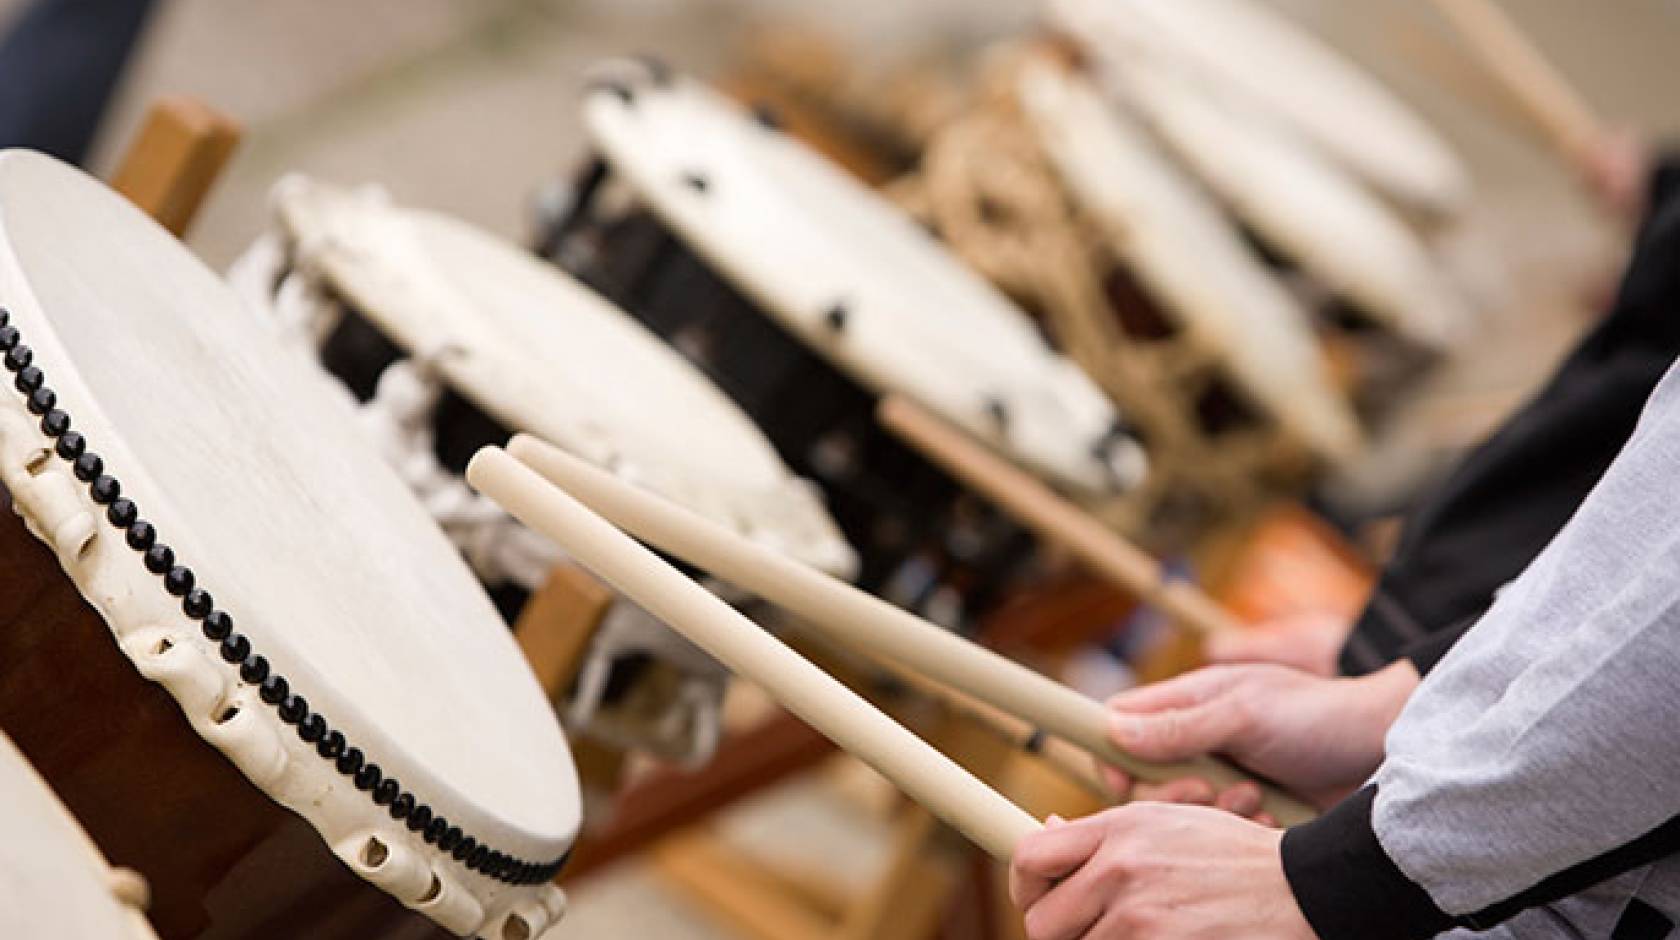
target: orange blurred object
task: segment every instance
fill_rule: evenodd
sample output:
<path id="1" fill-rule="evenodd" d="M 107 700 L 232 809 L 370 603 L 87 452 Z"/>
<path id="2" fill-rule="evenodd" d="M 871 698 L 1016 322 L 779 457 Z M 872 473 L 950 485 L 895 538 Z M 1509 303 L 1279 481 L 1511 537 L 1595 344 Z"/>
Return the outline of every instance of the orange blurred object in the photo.
<path id="1" fill-rule="evenodd" d="M 1211 567 L 1209 583 L 1216 598 L 1240 619 L 1251 624 L 1310 614 L 1327 614 L 1351 621 L 1360 613 L 1375 582 L 1375 572 L 1356 547 L 1317 516 L 1298 504 L 1282 503 L 1269 508 L 1221 554 L 1225 555 Z"/>

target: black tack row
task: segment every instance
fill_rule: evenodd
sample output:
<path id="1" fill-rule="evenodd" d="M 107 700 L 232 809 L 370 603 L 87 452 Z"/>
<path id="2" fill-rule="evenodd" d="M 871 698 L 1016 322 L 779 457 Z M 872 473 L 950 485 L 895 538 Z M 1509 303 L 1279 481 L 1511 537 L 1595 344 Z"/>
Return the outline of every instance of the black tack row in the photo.
<path id="1" fill-rule="evenodd" d="M 390 815 L 469 869 L 512 884 L 538 884 L 554 879 L 571 853 L 549 863 L 529 863 L 480 844 L 386 776 L 319 713 L 311 710 L 304 696 L 291 691 L 286 678 L 272 671 L 268 659 L 254 652 L 248 637 L 234 631 L 232 616 L 214 607 L 213 595 L 197 586 L 194 571 L 177 563 L 173 549 L 159 541 L 155 526 L 141 518 L 135 501 L 123 496 L 119 479 L 107 473 L 101 456 L 89 450 L 85 436 L 71 429 L 71 417 L 57 406 L 57 397 L 11 319 L 10 311 L 0 308 L 0 364 L 15 375 L 13 386 L 25 397 L 28 410 L 39 417 L 42 432 L 54 440 L 53 453 L 70 464 L 77 479 L 88 485 L 91 499 L 106 507 L 106 519 L 124 533 L 127 545 L 140 554 L 148 572 L 161 576 L 166 593 L 181 598 L 183 613 L 198 623 L 206 638 L 217 643 L 221 658 L 238 668 L 241 680 L 258 686 L 260 700 L 276 708 L 281 720 L 296 727 L 300 739 L 310 744 L 360 791 L 370 792 L 374 804 L 387 807 Z"/>

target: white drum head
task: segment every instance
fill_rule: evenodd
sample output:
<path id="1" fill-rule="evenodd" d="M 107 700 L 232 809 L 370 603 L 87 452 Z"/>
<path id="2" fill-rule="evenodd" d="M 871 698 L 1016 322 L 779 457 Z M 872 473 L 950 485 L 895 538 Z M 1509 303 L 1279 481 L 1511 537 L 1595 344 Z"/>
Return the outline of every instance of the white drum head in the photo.
<path id="1" fill-rule="evenodd" d="M 1219 207 L 1163 157 L 1142 129 L 1110 104 L 1087 80 L 1049 62 L 1035 61 L 1023 68 L 1019 88 L 1021 102 L 1051 161 L 1078 204 L 1108 233 L 1115 250 L 1166 313 L 1226 362 L 1238 387 L 1319 455 L 1333 459 L 1348 456 L 1358 445 L 1360 433 L 1351 409 L 1332 384 L 1305 311 L 1275 276 L 1258 261 Z"/>
<path id="2" fill-rule="evenodd" d="M 1102 447 L 1113 435 L 1118 416 L 1098 388 L 1071 362 L 1052 351 L 1025 315 L 948 253 L 900 211 L 798 142 L 760 123 L 720 95 L 678 76 L 663 82 L 639 63 L 624 62 L 602 72 L 612 80 L 585 102 L 585 121 L 597 146 L 643 201 L 697 252 L 794 335 L 875 394 L 898 392 L 912 397 L 1046 476 L 1087 494 L 1111 493 L 1141 478 L 1144 460 L 1136 446 Z"/>
<path id="3" fill-rule="evenodd" d="M 1404 103 L 1357 65 L 1315 37 L 1254 0 L 1048 0 L 1052 15 L 1061 26 L 1090 45 L 1100 55 L 1118 60 L 1165 56 L 1208 82 L 1213 93 L 1250 103 L 1274 120 L 1325 150 L 1335 161 L 1396 200 L 1430 212 L 1447 213 L 1462 209 L 1470 191 L 1466 170 L 1441 138 Z"/>
<path id="4" fill-rule="evenodd" d="M 581 820 L 576 774 L 557 720 L 502 621 L 459 555 L 395 475 L 360 438 L 342 403 L 295 359 L 274 354 L 274 338 L 217 276 L 129 203 L 81 172 L 34 153 L 13 151 L 0 155 L 0 300 L 77 432 L 175 556 L 295 695 L 416 800 L 492 849 L 526 863 L 551 863 L 568 850 Z M 411 833 L 285 723 L 205 636 L 79 481 L 17 392 L 0 395 L 0 475 L 26 519 L 54 551 L 144 674 L 168 687 L 193 725 L 268 794 L 307 818 L 353 868 L 418 909 L 459 931 L 551 890 L 472 872 Z M 378 835 L 390 851 L 381 867 L 355 862 L 368 835 Z"/>
<path id="5" fill-rule="evenodd" d="M 0 823 L 6 834 L 0 841 L 0 936 L 11 938 L 54 938 L 58 940 L 157 940 L 140 910 L 112 892 L 122 876 L 113 870 L 80 826 L 8 738 L 0 734 Z"/>
<path id="6" fill-rule="evenodd" d="M 1295 261 L 1316 280 L 1395 333 L 1423 347 L 1439 350 L 1466 327 L 1471 316 L 1463 299 L 1439 272 L 1439 264 L 1418 237 L 1392 210 L 1336 167 L 1289 135 L 1246 114 L 1173 69 L 1142 59 L 1108 71 L 1119 91 L 1177 155 L 1265 242 Z"/>
<path id="7" fill-rule="evenodd" d="M 855 558 L 813 488 L 793 475 L 755 424 L 696 368 L 620 310 L 550 265 L 487 233 L 440 214 L 390 206 L 378 198 L 293 177 L 276 192 L 279 215 L 304 258 L 385 335 L 412 354 L 434 355 L 436 366 L 455 389 L 508 428 L 536 434 L 753 538 L 827 571 L 845 576 L 855 569 Z"/>

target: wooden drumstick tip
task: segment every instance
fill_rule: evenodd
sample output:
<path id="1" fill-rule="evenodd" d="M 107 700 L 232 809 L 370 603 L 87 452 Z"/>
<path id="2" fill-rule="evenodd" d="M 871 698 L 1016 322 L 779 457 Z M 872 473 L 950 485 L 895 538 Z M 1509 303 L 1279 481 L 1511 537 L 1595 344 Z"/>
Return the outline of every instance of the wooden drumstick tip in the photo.
<path id="1" fill-rule="evenodd" d="M 130 868 L 117 866 L 110 869 L 107 879 L 108 889 L 114 898 L 124 905 L 139 911 L 144 911 L 150 907 L 151 895 L 149 884 L 142 875 Z"/>
<path id="2" fill-rule="evenodd" d="M 528 458 L 543 442 L 539 439 L 525 432 L 517 432 L 509 440 L 505 449 L 509 454 L 522 462 L 528 462 Z M 471 465 L 469 462 L 469 473 Z M 478 455 L 474 456 L 475 461 Z"/>

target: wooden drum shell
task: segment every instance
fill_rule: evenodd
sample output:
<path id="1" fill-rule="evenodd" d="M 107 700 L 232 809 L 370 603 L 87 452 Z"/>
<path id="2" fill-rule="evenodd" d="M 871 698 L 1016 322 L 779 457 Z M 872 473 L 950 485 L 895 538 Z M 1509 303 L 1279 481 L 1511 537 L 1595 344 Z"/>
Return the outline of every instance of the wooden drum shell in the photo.
<path id="1" fill-rule="evenodd" d="M 264 795 L 190 726 L 177 704 L 162 687 L 142 677 L 117 644 L 109 628 L 13 510 L 9 497 L 0 489 L 0 556 L 6 560 L 0 578 L 0 725 L 113 862 L 140 871 L 153 888 L 149 916 L 161 938 L 225 938 L 301 936 L 331 940 L 376 936 L 393 940 L 441 940 L 450 934 L 347 869 L 308 822 Z"/>

